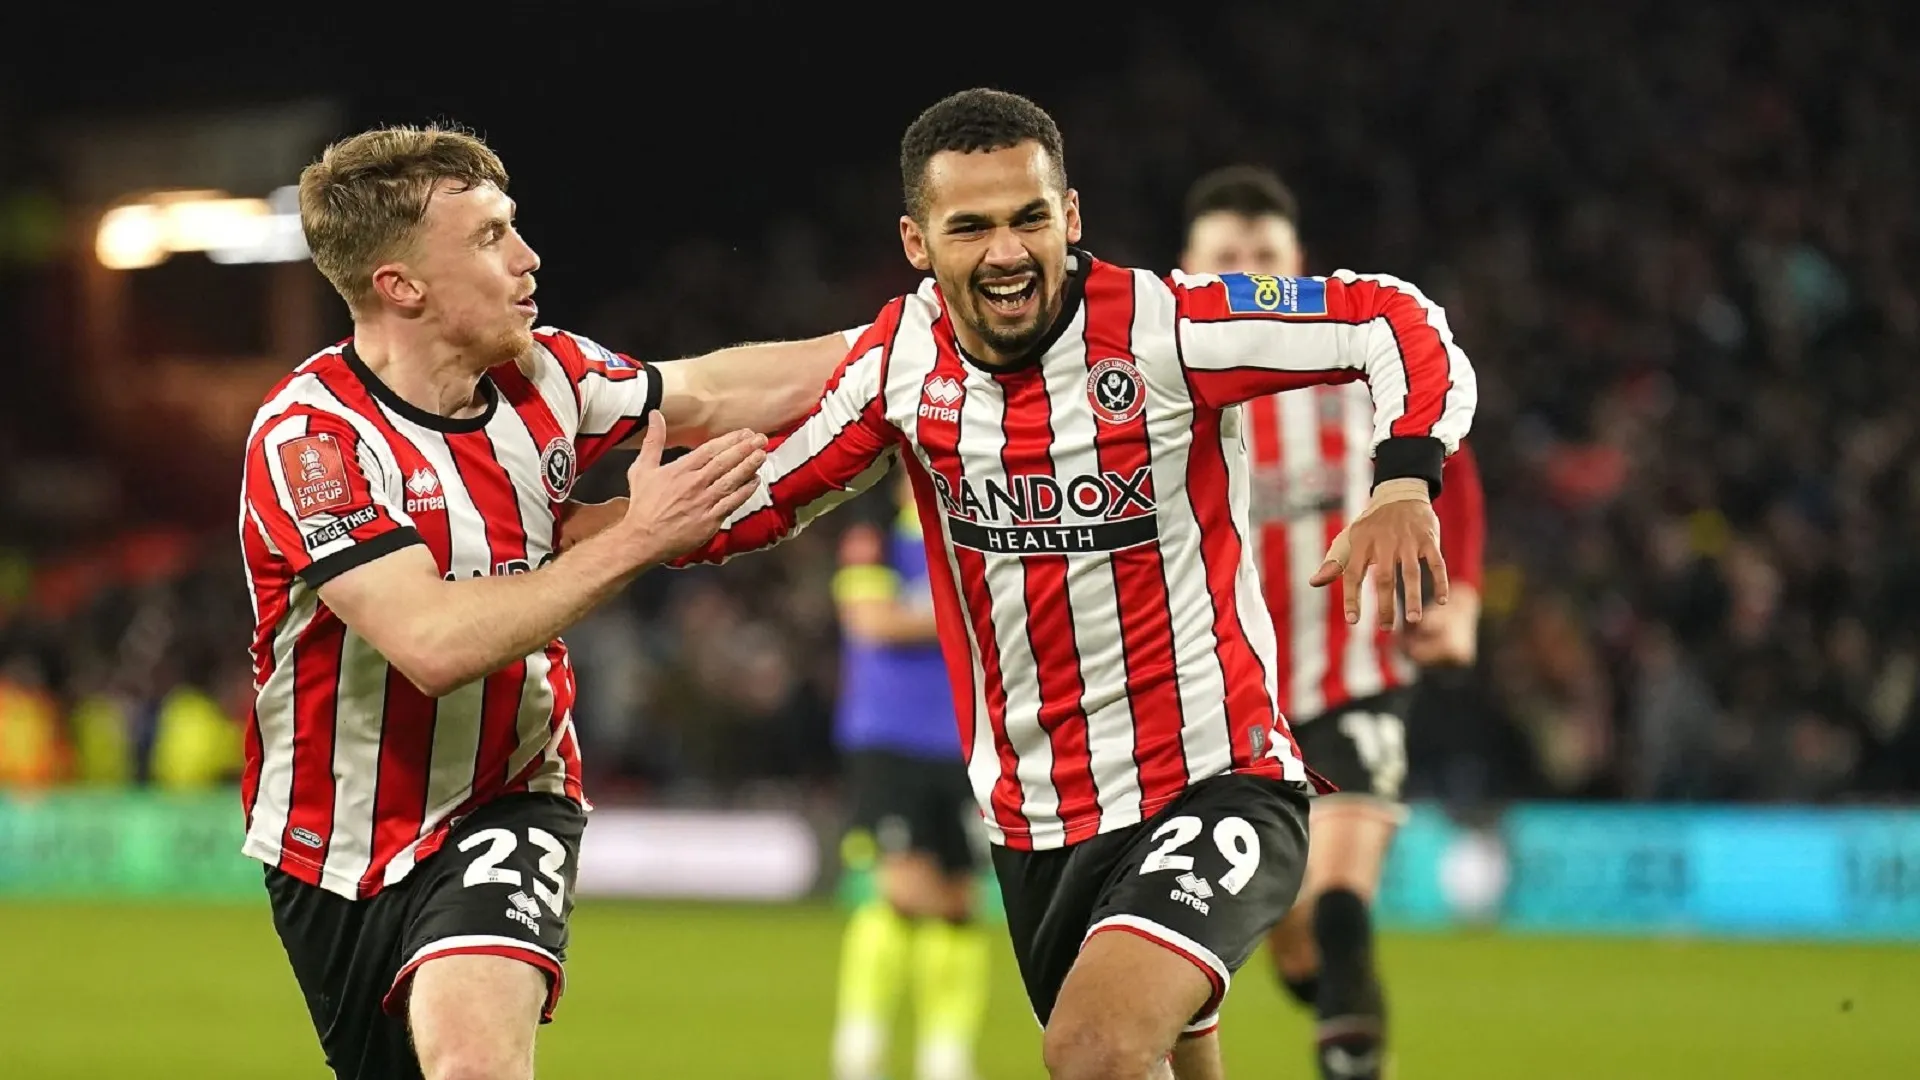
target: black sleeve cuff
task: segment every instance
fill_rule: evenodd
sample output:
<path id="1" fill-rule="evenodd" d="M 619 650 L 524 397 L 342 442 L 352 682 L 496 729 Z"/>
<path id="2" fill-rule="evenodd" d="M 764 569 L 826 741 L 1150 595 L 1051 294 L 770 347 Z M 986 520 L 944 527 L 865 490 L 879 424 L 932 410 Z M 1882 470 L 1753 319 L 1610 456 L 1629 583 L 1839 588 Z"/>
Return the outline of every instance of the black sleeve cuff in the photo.
<path id="1" fill-rule="evenodd" d="M 1442 487 L 1442 469 L 1445 458 L 1444 445 L 1435 437 L 1391 437 L 1381 443 L 1375 451 L 1374 486 L 1387 479 L 1416 478 L 1427 481 L 1431 497 L 1438 497 Z"/>
<path id="2" fill-rule="evenodd" d="M 635 429 L 636 435 L 644 430 L 647 416 L 660 407 L 662 401 L 664 380 L 657 366 L 649 365 L 642 369 L 642 376 L 648 380 L 648 384 L 644 405 L 637 417 L 638 425 Z"/>
<path id="3" fill-rule="evenodd" d="M 666 380 L 660 378 L 660 367 L 647 367 L 647 406 L 639 412 L 639 419 L 645 421 L 647 414 L 660 407 L 660 394 L 662 386 L 666 386 Z"/>
<path id="4" fill-rule="evenodd" d="M 313 562 L 297 573 L 310 588 L 317 589 L 327 582 L 346 572 L 391 553 L 425 541 L 413 526 L 402 526 Z"/>

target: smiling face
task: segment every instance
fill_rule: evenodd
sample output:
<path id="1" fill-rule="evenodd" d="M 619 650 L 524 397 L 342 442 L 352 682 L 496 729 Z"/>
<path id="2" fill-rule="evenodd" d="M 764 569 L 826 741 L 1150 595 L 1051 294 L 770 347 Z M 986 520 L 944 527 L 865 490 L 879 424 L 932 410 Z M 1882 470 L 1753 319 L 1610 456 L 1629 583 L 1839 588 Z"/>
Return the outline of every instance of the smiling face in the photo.
<path id="1" fill-rule="evenodd" d="M 1068 246 L 1081 240 L 1077 193 L 1058 184 L 1059 168 L 1039 142 L 1028 140 L 1003 149 L 969 152 L 943 150 L 926 163 L 924 212 L 901 217 L 903 250 L 915 268 L 932 271 L 953 317 L 957 335 L 970 354 L 987 363 L 1007 364 L 1020 360 L 1060 315 L 1066 292 Z"/>

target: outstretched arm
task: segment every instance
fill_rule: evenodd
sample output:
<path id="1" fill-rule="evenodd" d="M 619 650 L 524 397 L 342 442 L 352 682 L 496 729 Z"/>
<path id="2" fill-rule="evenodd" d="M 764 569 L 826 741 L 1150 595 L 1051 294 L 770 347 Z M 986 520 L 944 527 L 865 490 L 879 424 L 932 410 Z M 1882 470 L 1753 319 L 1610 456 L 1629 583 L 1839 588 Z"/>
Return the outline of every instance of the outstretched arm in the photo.
<path id="1" fill-rule="evenodd" d="M 901 436 L 885 416 L 884 389 L 892 329 L 902 305 L 896 300 L 861 338 L 828 383 L 827 390 L 797 429 L 773 445 L 759 473 L 761 487 L 724 525 L 712 540 L 680 563 L 720 562 L 739 554 L 771 546 L 796 534 L 812 520 L 877 482 L 891 465 Z"/>
<path id="2" fill-rule="evenodd" d="M 674 445 L 706 440 L 708 431 L 745 429 L 774 433 L 792 428 L 821 398 L 822 389 L 866 329 L 862 327 L 803 341 L 739 345 L 689 359 L 649 365 L 660 381 L 659 408 L 665 419 L 667 442 Z M 560 512 L 559 550 L 564 551 L 607 528 L 626 512 L 626 499 L 618 498 L 600 503 L 567 502 Z M 629 446 L 642 436 L 635 433 L 627 438 Z"/>
<path id="3" fill-rule="evenodd" d="M 821 396 L 822 389 L 861 335 L 861 328 L 799 341 L 738 345 L 696 357 L 656 364 L 662 379 L 661 411 L 666 421 L 668 444 L 687 445 L 704 441 L 713 433 L 743 428 L 770 433 L 786 430 L 802 418 Z"/>
<path id="4" fill-rule="evenodd" d="M 639 446 L 645 416 L 656 411 L 663 417 L 668 446 L 698 445 L 719 432 L 746 429 L 771 434 L 787 430 L 806 414 L 860 332 L 849 331 L 798 341 L 736 346 L 693 358 L 646 364 L 576 333 L 543 328 L 535 338 L 560 363 L 579 408 L 577 446 L 581 474 L 608 451 Z"/>

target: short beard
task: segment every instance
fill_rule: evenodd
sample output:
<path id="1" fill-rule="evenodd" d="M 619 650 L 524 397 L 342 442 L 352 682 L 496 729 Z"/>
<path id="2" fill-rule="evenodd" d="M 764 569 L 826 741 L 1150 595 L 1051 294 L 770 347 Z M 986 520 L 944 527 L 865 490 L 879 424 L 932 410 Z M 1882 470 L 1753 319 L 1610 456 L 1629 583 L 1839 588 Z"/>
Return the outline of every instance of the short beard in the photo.
<path id="1" fill-rule="evenodd" d="M 975 320 L 973 329 L 995 352 L 1010 358 L 1023 355 L 1041 338 L 1048 326 L 1044 304 L 1031 325 L 1023 329 L 1013 330 L 991 327 L 983 316 Z"/>
<path id="2" fill-rule="evenodd" d="M 514 363 L 524 372 L 530 374 L 534 340 L 529 329 L 521 326 L 512 326 L 474 344 L 473 352 L 483 371 L 508 363 Z"/>
<path id="3" fill-rule="evenodd" d="M 511 333 L 511 359 L 523 374 L 532 379 L 534 372 L 534 359 L 535 341 L 529 329 L 517 329 Z"/>
<path id="4" fill-rule="evenodd" d="M 1029 268 L 1034 272 L 1037 308 L 1032 322 L 1022 329 L 1010 329 L 991 324 L 991 308 L 972 279 L 965 282 L 969 323 L 976 334 L 996 353 L 1009 360 L 1024 356 L 1044 335 L 1051 324 L 1049 297 L 1050 279 L 1036 262 Z"/>

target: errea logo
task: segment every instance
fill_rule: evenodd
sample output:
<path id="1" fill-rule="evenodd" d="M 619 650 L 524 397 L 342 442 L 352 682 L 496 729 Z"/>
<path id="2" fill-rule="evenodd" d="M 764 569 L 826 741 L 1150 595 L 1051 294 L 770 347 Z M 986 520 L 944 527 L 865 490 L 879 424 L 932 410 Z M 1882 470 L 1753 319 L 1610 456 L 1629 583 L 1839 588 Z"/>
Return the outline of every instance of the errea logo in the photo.
<path id="1" fill-rule="evenodd" d="M 1176 884 L 1184 891 L 1200 899 L 1208 899 L 1212 897 L 1213 891 L 1206 879 L 1190 873 L 1180 874 L 1175 880 Z"/>
<path id="2" fill-rule="evenodd" d="M 445 496 L 440 493 L 440 485 L 436 474 L 429 468 L 423 466 L 412 473 L 407 479 L 405 485 L 407 493 L 405 508 L 407 513 L 414 514 L 429 511 L 443 511 L 446 507 Z"/>
<path id="3" fill-rule="evenodd" d="M 539 906 L 522 891 L 517 890 L 508 897 L 511 906 L 505 911 L 506 917 L 526 927 L 536 933 L 540 930 L 538 920 L 541 914 Z"/>
<path id="4" fill-rule="evenodd" d="M 1206 879 L 1189 872 L 1180 874 L 1175 880 L 1176 887 L 1170 892 L 1169 898 L 1188 906 L 1203 916 L 1210 913 L 1210 904 L 1206 901 L 1213 896 L 1213 889 Z"/>
<path id="5" fill-rule="evenodd" d="M 936 420 L 948 423 L 957 423 L 959 419 L 959 403 L 963 401 L 965 392 L 959 381 L 947 376 L 938 376 L 928 380 L 923 389 L 923 399 L 919 406 L 918 414 L 921 418 Z"/>

